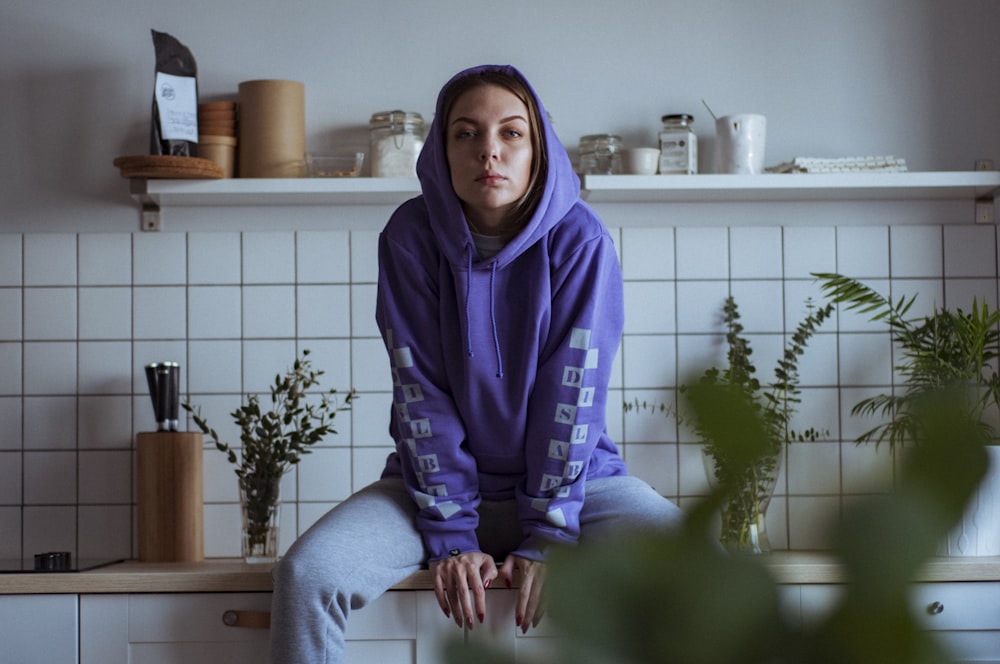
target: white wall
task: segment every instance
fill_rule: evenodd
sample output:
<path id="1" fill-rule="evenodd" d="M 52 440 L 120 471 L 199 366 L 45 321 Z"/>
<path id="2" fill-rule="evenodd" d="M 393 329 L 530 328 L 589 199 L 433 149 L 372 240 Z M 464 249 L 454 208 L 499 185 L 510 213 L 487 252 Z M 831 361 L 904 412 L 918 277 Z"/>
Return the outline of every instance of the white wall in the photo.
<path id="1" fill-rule="evenodd" d="M 1000 3 L 990 0 L 850 0 L 834 3 L 708 1 L 585 3 L 571 0 L 495 3 L 411 2 L 89 2 L 9 0 L 0 11 L 0 131 L 4 148 L 0 177 L 0 558 L 66 547 L 84 556 L 133 554 L 132 439 L 152 423 L 141 367 L 150 360 L 181 359 L 190 391 L 222 432 L 242 392 L 265 389 L 258 376 L 280 371 L 296 348 L 312 347 L 335 388 L 352 384 L 365 392 L 340 432 L 288 482 L 283 545 L 333 504 L 374 477 L 387 449 L 388 377 L 371 314 L 375 232 L 304 231 L 290 215 L 268 227 L 199 229 L 196 218 L 176 233 L 138 233 L 138 212 L 111 160 L 147 150 L 153 57 L 149 28 L 170 32 L 189 46 L 199 61 L 202 98 L 233 96 L 240 80 L 276 77 L 306 82 L 309 149 L 366 143 L 369 114 L 394 107 L 430 114 L 438 88 L 457 69 L 484 62 L 511 62 L 524 70 L 543 96 L 569 148 L 585 133 L 619 132 L 629 144 L 653 143 L 662 113 L 692 111 L 709 170 L 712 133 L 702 98 L 718 113 L 753 111 L 769 115 L 769 164 L 801 156 L 892 154 L 906 158 L 912 170 L 969 170 L 976 158 L 1000 159 L 1000 132 L 997 128 Z M 850 205 L 851 219 L 802 219 L 809 205 L 757 207 L 699 221 L 699 206 L 685 206 L 683 226 L 633 228 L 614 206 L 599 207 L 619 243 L 626 282 L 627 323 L 614 396 L 668 398 L 695 358 L 712 358 L 719 350 L 714 313 L 728 291 L 737 295 L 760 359 L 773 355 L 799 318 L 799 303 L 815 289 L 809 271 L 838 269 L 898 292 L 920 292 L 923 302 L 962 306 L 975 295 L 997 302 L 997 238 L 993 226 L 971 226 L 971 206 L 925 206 L 912 226 L 913 206 Z M 857 496 L 884 491 L 892 484 L 892 458 L 852 442 L 860 426 L 847 415 L 854 400 L 893 385 L 885 334 L 851 318 L 814 341 L 804 375 L 803 419 L 831 431 L 820 443 L 792 448 L 770 520 L 778 547 L 815 548 L 826 544 L 818 524 Z M 700 457 L 674 424 L 646 417 L 616 417 L 609 423 L 634 470 L 682 504 L 705 489 Z M 234 477 L 220 453 L 205 449 L 208 555 L 234 555 L 238 551 Z M 292 297 L 296 313 L 275 317 L 260 302 L 287 307 Z"/>
<path id="2" fill-rule="evenodd" d="M 188 46 L 198 61 L 201 97 L 233 96 L 240 81 L 261 78 L 294 78 L 306 84 L 308 144 L 314 150 L 365 140 L 371 112 L 402 107 L 430 116 L 438 87 L 459 68 L 486 62 L 508 62 L 521 67 L 543 96 L 565 144 L 573 148 L 583 133 L 620 133 L 629 144 L 652 143 L 664 112 L 693 112 L 709 171 L 713 128 L 700 100 L 705 99 L 716 113 L 759 112 L 769 116 L 768 164 L 800 156 L 891 154 L 906 158 L 912 170 L 970 170 L 975 158 L 1000 158 L 1000 133 L 997 129 L 1000 4 L 992 0 L 848 0 L 833 2 L 790 0 L 621 0 L 615 3 L 572 0 L 510 0 L 500 3 L 441 0 L 294 0 L 48 1 L 8 0 L 0 11 L 0 128 L 5 156 L 0 162 L 0 222 L 6 230 L 135 230 L 137 216 L 111 162 L 116 156 L 146 152 L 154 60 L 150 28 L 171 33 Z"/>

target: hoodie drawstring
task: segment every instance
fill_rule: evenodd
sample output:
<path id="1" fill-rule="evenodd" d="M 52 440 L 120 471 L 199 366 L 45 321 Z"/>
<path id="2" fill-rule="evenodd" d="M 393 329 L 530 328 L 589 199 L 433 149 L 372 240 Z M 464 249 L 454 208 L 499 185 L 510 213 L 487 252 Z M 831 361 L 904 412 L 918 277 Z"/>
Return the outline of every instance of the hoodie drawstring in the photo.
<path id="1" fill-rule="evenodd" d="M 495 313 L 495 281 L 497 266 L 497 262 L 493 260 L 491 264 L 490 287 L 490 313 L 493 338 L 496 356 L 497 368 L 496 377 L 503 378 L 503 371 L 502 358 Z M 465 300 L 465 310 L 467 334 L 467 353 L 470 358 L 474 356 L 472 348 L 471 301 L 471 294 L 472 256 L 473 247 L 469 244 L 467 255 L 467 286 Z"/>
<path id="2" fill-rule="evenodd" d="M 495 313 L 495 279 L 497 264 L 494 260 L 491 265 L 490 292 L 490 302 L 491 322 L 497 362 L 497 377 L 502 379 L 503 375 L 502 359 L 498 335 Z"/>
<path id="3" fill-rule="evenodd" d="M 471 312 L 470 307 L 472 260 L 473 246 L 467 245 L 467 287 L 465 301 L 465 307 L 467 334 L 467 349 L 468 357 L 473 357 L 471 327 Z"/>

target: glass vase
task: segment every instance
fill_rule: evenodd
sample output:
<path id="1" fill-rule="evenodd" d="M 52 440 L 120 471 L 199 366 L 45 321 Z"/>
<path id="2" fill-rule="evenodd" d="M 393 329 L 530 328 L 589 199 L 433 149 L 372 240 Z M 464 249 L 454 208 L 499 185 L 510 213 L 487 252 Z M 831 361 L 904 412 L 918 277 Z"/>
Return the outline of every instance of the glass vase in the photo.
<path id="1" fill-rule="evenodd" d="M 704 454 L 705 467 L 711 484 L 716 488 L 724 481 L 730 488 L 721 504 L 720 542 L 729 551 L 754 555 L 770 553 L 771 545 L 767 533 L 766 522 L 767 510 L 777 483 L 777 478 L 784 456 L 784 450 L 780 448 L 773 454 L 762 456 L 741 471 L 736 471 L 719 462 L 707 449 Z"/>
<path id="2" fill-rule="evenodd" d="M 277 561 L 280 507 L 280 477 L 255 478 L 251 477 L 239 479 L 242 526 L 241 550 L 243 559 L 248 563 L 272 563 Z"/>

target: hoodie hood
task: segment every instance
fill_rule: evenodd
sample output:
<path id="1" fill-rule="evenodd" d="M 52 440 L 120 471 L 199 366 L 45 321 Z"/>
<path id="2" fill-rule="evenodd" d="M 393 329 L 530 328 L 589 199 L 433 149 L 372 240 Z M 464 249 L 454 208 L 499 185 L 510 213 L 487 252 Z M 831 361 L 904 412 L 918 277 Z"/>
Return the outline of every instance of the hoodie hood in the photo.
<path id="1" fill-rule="evenodd" d="M 485 65 L 464 70 L 452 77 L 439 93 L 433 120 L 417 162 L 417 172 L 432 228 L 445 255 L 452 265 L 465 266 L 470 256 L 476 254 L 461 203 L 452 187 L 445 146 L 445 119 L 442 108 L 445 93 L 457 80 L 486 71 L 500 71 L 517 77 L 525 84 L 539 109 L 542 125 L 542 135 L 548 157 L 543 196 L 529 221 L 490 262 L 494 264 L 494 269 L 503 267 L 532 245 L 562 219 L 579 200 L 580 183 L 565 149 L 555 133 L 543 104 L 525 77 L 514 67 L 507 65 Z"/>

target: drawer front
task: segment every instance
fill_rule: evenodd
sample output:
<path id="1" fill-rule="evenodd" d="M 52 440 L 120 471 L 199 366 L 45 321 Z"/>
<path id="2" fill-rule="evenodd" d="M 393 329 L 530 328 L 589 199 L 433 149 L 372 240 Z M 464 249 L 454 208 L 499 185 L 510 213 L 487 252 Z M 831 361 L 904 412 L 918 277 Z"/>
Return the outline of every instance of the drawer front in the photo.
<path id="1" fill-rule="evenodd" d="M 952 631 L 948 632 L 934 632 L 937 638 L 957 664 L 972 662 L 979 664 L 1000 664 L 1000 631 Z"/>
<path id="2" fill-rule="evenodd" d="M 228 611 L 270 612 L 271 595 L 267 593 L 195 594 L 130 594 L 128 601 L 128 642 L 133 643 L 180 642 L 211 642 L 256 641 L 266 643 L 268 639 L 268 630 L 230 626 L 225 623 L 223 617 Z"/>
<path id="3" fill-rule="evenodd" d="M 0 601 L 0 661 L 13 663 L 26 662 L 75 662 L 77 658 L 78 601 L 76 595 L 2 595 Z"/>
<path id="4" fill-rule="evenodd" d="M 234 612 L 271 612 L 271 597 L 270 593 L 227 593 L 223 594 L 138 594 L 129 596 L 128 621 L 129 626 L 128 637 L 130 643 L 180 641 L 201 642 L 267 641 L 269 630 L 227 625 L 223 617 Z M 370 605 L 351 614 L 345 636 L 350 640 L 394 639 L 413 640 L 416 636 L 415 601 L 413 592 L 388 592 Z"/>
<path id="5" fill-rule="evenodd" d="M 230 642 L 223 643 L 170 643 L 166 642 L 129 644 L 127 664 L 176 664 L 182 662 L 186 664 L 268 664 L 268 648 L 253 642 Z"/>
<path id="6" fill-rule="evenodd" d="M 933 630 L 1000 630 L 1000 584 L 987 582 L 949 582 L 916 584 L 914 588 L 912 604 L 915 610 L 917 618 L 925 628 Z"/>

